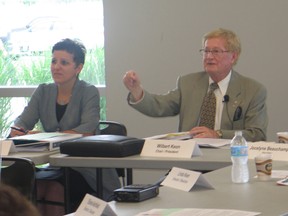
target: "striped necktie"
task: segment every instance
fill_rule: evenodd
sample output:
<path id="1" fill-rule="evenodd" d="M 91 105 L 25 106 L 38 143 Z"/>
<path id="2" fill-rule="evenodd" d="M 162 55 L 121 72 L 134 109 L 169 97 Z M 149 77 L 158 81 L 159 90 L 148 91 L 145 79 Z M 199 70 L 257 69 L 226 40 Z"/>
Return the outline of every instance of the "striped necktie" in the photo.
<path id="1" fill-rule="evenodd" d="M 214 129 L 215 120 L 216 108 L 216 98 L 214 92 L 219 87 L 217 83 L 211 83 L 209 89 L 209 90 L 204 99 L 203 102 L 201 109 L 200 116 L 200 121 L 199 126 L 205 126 L 211 129 Z"/>

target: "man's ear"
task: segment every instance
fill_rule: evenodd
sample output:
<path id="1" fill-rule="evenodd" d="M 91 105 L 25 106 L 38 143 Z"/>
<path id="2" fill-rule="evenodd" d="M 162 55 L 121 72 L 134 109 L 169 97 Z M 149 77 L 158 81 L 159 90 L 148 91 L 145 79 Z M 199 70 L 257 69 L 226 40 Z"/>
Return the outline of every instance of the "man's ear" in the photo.
<path id="1" fill-rule="evenodd" d="M 237 61 L 238 57 L 238 53 L 234 52 L 232 54 L 231 60 L 233 64 L 234 65 Z"/>

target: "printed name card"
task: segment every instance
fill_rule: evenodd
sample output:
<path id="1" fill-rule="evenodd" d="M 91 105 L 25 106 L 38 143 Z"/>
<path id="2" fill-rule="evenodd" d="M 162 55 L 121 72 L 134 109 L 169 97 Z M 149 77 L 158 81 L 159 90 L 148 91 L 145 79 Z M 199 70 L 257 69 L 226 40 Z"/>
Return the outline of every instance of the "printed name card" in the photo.
<path id="1" fill-rule="evenodd" d="M 89 194 L 86 194 L 84 198 L 74 215 L 75 216 L 98 216 L 102 215 L 117 216 L 117 215 L 111 208 L 108 204 L 108 203 Z"/>
<path id="2" fill-rule="evenodd" d="M 11 141 L 13 140 L 1 140 L 0 142 L 1 142 L 0 146 L 0 150 L 1 156 L 7 156 L 9 153 L 12 146 L 12 143 L 13 145 L 14 146 L 13 142 Z"/>
<path id="3" fill-rule="evenodd" d="M 199 156 L 203 154 L 200 150 L 199 146 L 192 140 L 173 140 L 151 139 L 146 139 L 140 155 L 142 156 L 159 157 L 190 158 L 193 156 Z"/>
<path id="4" fill-rule="evenodd" d="M 189 170 L 173 167 L 167 176 L 161 184 L 161 185 L 185 191 L 190 191 L 193 187 L 195 185 L 201 186 L 206 188 L 213 189 L 213 187 L 205 178 L 200 172 L 197 172 Z"/>
<path id="5" fill-rule="evenodd" d="M 271 142 L 251 142 L 249 143 L 248 144 L 248 155 L 249 159 L 253 159 L 258 155 L 264 152 L 272 153 L 273 157 L 273 160 L 284 161 L 288 161 L 288 144 L 282 144 Z"/>

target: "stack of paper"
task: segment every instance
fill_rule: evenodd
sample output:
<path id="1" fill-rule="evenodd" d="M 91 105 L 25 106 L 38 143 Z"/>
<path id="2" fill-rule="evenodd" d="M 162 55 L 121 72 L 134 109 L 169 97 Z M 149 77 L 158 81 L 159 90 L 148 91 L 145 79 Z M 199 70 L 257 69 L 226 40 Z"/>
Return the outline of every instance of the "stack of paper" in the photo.
<path id="1" fill-rule="evenodd" d="M 51 132 L 47 133 L 39 133 L 20 136 L 14 137 L 9 139 L 13 140 L 15 146 L 17 151 L 41 151 L 50 150 L 48 151 L 59 149 L 60 144 L 66 141 L 76 139 L 82 137 L 82 134 L 74 134 L 55 132 Z"/>
<path id="2" fill-rule="evenodd" d="M 185 140 L 193 138 L 191 134 L 188 132 L 174 132 L 176 133 L 171 133 L 158 135 L 146 138 L 147 139 L 156 139 L 177 140 Z"/>
<path id="3" fill-rule="evenodd" d="M 145 138 L 148 139 L 154 139 L 173 140 L 187 140 L 192 139 L 201 147 L 206 147 L 219 148 L 225 146 L 230 145 L 231 140 L 229 139 L 225 139 L 207 138 L 193 138 L 193 136 L 188 132 L 177 132 L 173 133 L 170 133 L 158 135 L 150 137 Z"/>
<path id="4" fill-rule="evenodd" d="M 230 145 L 231 140 L 229 139 L 224 139 L 208 138 L 194 138 L 195 142 L 201 147 L 207 147 L 218 148 L 223 147 L 229 145 Z"/>

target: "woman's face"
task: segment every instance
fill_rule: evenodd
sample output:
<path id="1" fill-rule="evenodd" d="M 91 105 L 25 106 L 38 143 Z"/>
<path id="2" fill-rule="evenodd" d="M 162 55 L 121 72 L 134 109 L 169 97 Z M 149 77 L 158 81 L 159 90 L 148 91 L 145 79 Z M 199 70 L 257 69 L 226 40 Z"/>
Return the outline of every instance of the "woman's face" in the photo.
<path id="1" fill-rule="evenodd" d="M 52 77 L 55 83 L 60 85 L 63 84 L 67 84 L 71 82 L 75 82 L 77 75 L 81 72 L 83 65 L 81 64 L 76 67 L 76 65 L 73 59 L 74 56 L 66 51 L 62 50 L 57 50 L 53 52 L 52 56 L 51 67 L 50 66 L 51 70 Z"/>

